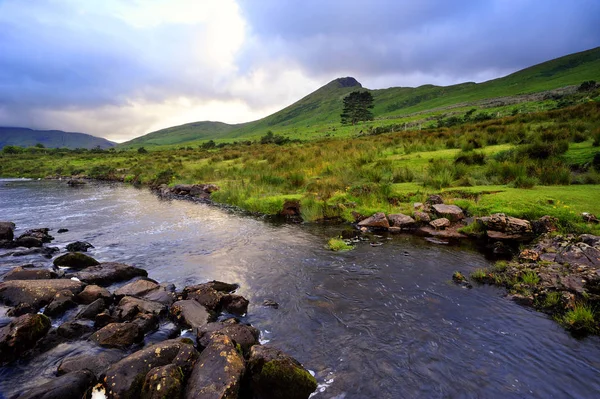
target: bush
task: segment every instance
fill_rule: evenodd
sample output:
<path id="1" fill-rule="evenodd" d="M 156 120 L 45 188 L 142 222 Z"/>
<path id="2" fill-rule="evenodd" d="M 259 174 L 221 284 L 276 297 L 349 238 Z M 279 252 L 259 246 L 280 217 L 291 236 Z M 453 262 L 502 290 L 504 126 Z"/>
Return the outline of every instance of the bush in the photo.
<path id="1" fill-rule="evenodd" d="M 521 154 L 531 159 L 546 159 L 557 156 L 563 154 L 567 151 L 569 146 L 567 141 L 563 140 L 558 141 L 550 142 L 543 142 L 537 141 L 531 144 L 522 146 L 520 149 Z"/>
<path id="2" fill-rule="evenodd" d="M 464 153 L 460 152 L 455 160 L 455 164 L 458 163 L 462 163 L 468 165 L 484 165 L 486 162 L 486 155 L 480 152 Z"/>

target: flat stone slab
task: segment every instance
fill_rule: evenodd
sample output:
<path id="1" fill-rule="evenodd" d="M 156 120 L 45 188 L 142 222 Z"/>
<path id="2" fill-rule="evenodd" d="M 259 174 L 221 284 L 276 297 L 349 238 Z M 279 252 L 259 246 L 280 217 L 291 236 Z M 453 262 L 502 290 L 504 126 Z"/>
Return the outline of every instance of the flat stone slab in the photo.
<path id="1" fill-rule="evenodd" d="M 135 277 L 147 277 L 147 272 L 143 269 L 128 265 L 114 262 L 107 262 L 94 266 L 88 267 L 75 273 L 66 274 L 66 278 L 75 277 L 84 282 L 90 284 L 94 284 L 102 286 L 106 286 L 117 282 L 130 280 Z"/>
<path id="2" fill-rule="evenodd" d="M 464 219 L 464 215 L 463 210 L 459 207 L 455 205 L 435 204 L 431 206 L 439 216 L 445 218 L 449 219 L 450 221 L 455 222 Z"/>
<path id="3" fill-rule="evenodd" d="M 77 294 L 83 290 L 84 286 L 81 282 L 68 279 L 50 279 L 46 280 L 11 280 L 0 283 L 0 302 L 4 303 L 11 306 L 17 306 L 21 304 L 28 304 L 37 309 L 50 303 L 59 292 L 66 290 L 70 291 L 74 294 Z"/>

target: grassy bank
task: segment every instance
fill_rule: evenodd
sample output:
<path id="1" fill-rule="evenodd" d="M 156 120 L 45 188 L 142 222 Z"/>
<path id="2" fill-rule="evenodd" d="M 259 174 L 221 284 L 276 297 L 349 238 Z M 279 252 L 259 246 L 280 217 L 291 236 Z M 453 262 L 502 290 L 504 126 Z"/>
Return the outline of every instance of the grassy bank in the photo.
<path id="1" fill-rule="evenodd" d="M 393 128 L 384 126 L 377 131 L 345 138 L 333 138 L 281 144 L 240 143 L 219 148 L 188 147 L 147 152 L 110 150 L 78 151 L 31 149 L 3 152 L 0 159 L 0 177 L 34 177 L 83 175 L 98 179 L 120 180 L 138 184 L 214 183 L 222 189 L 212 195 L 215 201 L 235 205 L 250 211 L 271 214 L 278 213 L 286 200 L 300 200 L 303 219 L 307 221 L 336 218 L 353 222 L 355 213 L 370 215 L 375 211 L 412 213 L 412 203 L 424 200 L 429 193 L 441 193 L 447 201 L 461 206 L 474 216 L 500 211 L 514 216 L 533 218 L 547 214 L 558 217 L 566 228 L 582 231 L 599 232 L 596 226 L 582 224 L 580 212 L 600 213 L 600 102 L 590 102 L 569 108 L 491 119 L 479 122 L 464 122 L 448 127 L 393 132 Z"/>

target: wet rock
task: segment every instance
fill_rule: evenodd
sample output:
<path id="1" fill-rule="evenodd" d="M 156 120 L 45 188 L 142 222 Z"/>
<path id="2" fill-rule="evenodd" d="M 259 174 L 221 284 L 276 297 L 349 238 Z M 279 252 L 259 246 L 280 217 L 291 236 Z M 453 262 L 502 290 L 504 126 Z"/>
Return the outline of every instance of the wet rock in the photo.
<path id="1" fill-rule="evenodd" d="M 128 296 L 124 296 L 119 302 L 114 312 L 115 316 L 120 320 L 132 320 L 136 317 L 138 313 L 143 313 L 152 314 L 158 316 L 166 314 L 167 310 L 166 306 L 160 303 L 138 298 Z"/>
<path id="2" fill-rule="evenodd" d="M 104 347 L 111 348 L 125 349 L 137 342 L 143 341 L 143 334 L 138 325 L 133 323 L 110 323 L 90 336 L 90 341 L 91 340 Z"/>
<path id="3" fill-rule="evenodd" d="M 463 219 L 465 217 L 462 209 L 456 205 L 434 204 L 432 207 L 436 214 L 440 217 L 448 219 L 452 222 L 456 222 Z"/>
<path id="4" fill-rule="evenodd" d="M 50 303 L 58 293 L 65 290 L 70 290 L 73 294 L 77 294 L 83 290 L 83 285 L 81 282 L 64 279 L 53 279 L 49 280 L 11 280 L 0 283 L 0 301 L 11 306 L 16 306 L 20 304 L 28 304 L 34 308 L 38 309 Z"/>
<path id="5" fill-rule="evenodd" d="M 79 312 L 76 318 L 83 319 L 95 320 L 97 315 L 102 312 L 106 309 L 106 305 L 103 299 L 99 298 L 87 306 Z"/>
<path id="6" fill-rule="evenodd" d="M 60 376 L 48 382 L 36 387 L 29 391 L 19 396 L 19 399 L 80 399 L 87 396 L 96 380 L 94 374 L 88 370 L 80 370 Z"/>
<path id="7" fill-rule="evenodd" d="M 184 377 L 177 366 L 170 364 L 169 365 L 152 368 L 146 375 L 142 389 L 141 396 L 142 399 L 157 399 L 170 398 L 177 399 L 182 397 L 184 382 Z"/>
<path id="8" fill-rule="evenodd" d="M 457 226 L 453 226 L 442 230 L 436 229 L 430 226 L 423 226 L 415 230 L 415 234 L 419 236 L 430 237 L 435 237 L 435 239 L 427 241 L 438 243 L 442 243 L 447 244 L 448 242 L 439 240 L 458 240 L 462 239 L 467 238 L 467 236 L 459 232 Z"/>
<path id="9" fill-rule="evenodd" d="M 0 248 L 3 249 L 11 249 L 16 247 L 15 241 L 9 240 L 0 239 Z M 2 256 L 9 256 L 13 254 L 11 253 L 9 253 L 4 255 Z"/>
<path id="10" fill-rule="evenodd" d="M 92 372 L 97 379 L 101 378 L 112 364 L 116 363 L 123 358 L 123 352 L 116 350 L 107 350 L 100 353 L 80 355 L 65 358 L 59 365 L 57 369 L 57 374 L 58 376 L 73 372 L 80 371 L 86 369 Z"/>
<path id="11" fill-rule="evenodd" d="M 94 327 L 97 329 L 104 327 L 109 324 L 118 322 L 117 318 L 112 316 L 108 311 L 104 311 L 96 316 L 94 320 Z"/>
<path id="12" fill-rule="evenodd" d="M 443 204 L 443 198 L 439 195 L 429 195 L 426 201 L 426 204 L 429 205 Z"/>
<path id="13" fill-rule="evenodd" d="M 43 247 L 41 248 L 31 248 L 26 250 L 13 252 L 10 254 L 14 257 L 27 256 L 38 254 L 48 259 L 52 257 L 55 253 L 60 250 L 56 247 Z"/>
<path id="14" fill-rule="evenodd" d="M 22 303 L 12 308 L 7 311 L 7 316 L 12 317 L 18 317 L 25 314 L 32 313 L 36 313 L 38 309 L 33 307 L 32 305 L 26 303 Z"/>
<path id="15" fill-rule="evenodd" d="M 40 240 L 44 243 L 48 243 L 55 239 L 49 234 L 50 229 L 48 228 L 38 228 L 36 229 L 32 229 L 28 230 L 24 233 L 17 239 L 19 239 L 27 237 L 32 237 Z"/>
<path id="16" fill-rule="evenodd" d="M 452 281 L 456 284 L 466 288 L 472 288 L 472 286 L 464 275 L 463 273 L 457 271 L 453 273 L 452 277 Z"/>
<path id="17" fill-rule="evenodd" d="M 247 311 L 249 303 L 247 299 L 242 296 L 233 294 L 227 294 L 222 297 L 221 301 L 221 305 L 224 310 L 232 314 L 240 316 L 244 315 Z"/>
<path id="18" fill-rule="evenodd" d="M 233 292 L 239 288 L 239 285 L 234 283 L 228 283 L 220 281 L 214 280 L 203 284 L 201 284 L 201 286 L 205 286 L 213 289 L 218 292 L 228 293 L 232 293 Z"/>
<path id="19" fill-rule="evenodd" d="M 155 281 L 147 278 L 141 278 L 143 279 L 136 280 L 118 289 L 113 294 L 118 298 L 125 296 L 131 296 L 140 298 L 152 291 L 156 290 L 160 288 L 159 284 Z"/>
<path id="20" fill-rule="evenodd" d="M 237 398 L 240 388 L 245 369 L 243 359 L 236 349 L 230 338 L 224 335 L 215 335 L 208 346 L 202 351 L 190 376 L 184 396 L 186 398 L 218 399 Z"/>
<path id="21" fill-rule="evenodd" d="M 286 354 L 274 348 L 267 346 L 256 345 L 251 348 L 248 365 L 252 386 L 258 397 L 265 399 L 306 399 L 317 389 L 317 383 L 315 379 L 298 361 Z"/>
<path id="22" fill-rule="evenodd" d="M 212 317 L 205 307 L 195 300 L 183 300 L 175 302 L 171 307 L 170 312 L 173 319 L 178 323 L 190 328 L 197 329 L 202 327 L 211 321 Z"/>
<path id="23" fill-rule="evenodd" d="M 566 248 L 559 252 L 555 259 L 555 261 L 562 264 L 600 267 L 600 250 L 583 242 L 568 245 Z"/>
<path id="24" fill-rule="evenodd" d="M 86 184 L 86 182 L 82 180 L 78 179 L 71 179 L 67 181 L 67 185 L 71 186 L 72 187 L 81 186 Z"/>
<path id="25" fill-rule="evenodd" d="M 13 269 L 4 275 L 3 279 L 4 281 L 13 280 L 36 280 L 53 279 L 57 277 L 57 273 L 47 269 L 41 268 L 37 268 L 33 265 L 29 264 L 29 265 L 18 266 L 13 268 Z"/>
<path id="26" fill-rule="evenodd" d="M 88 242 L 78 241 L 71 243 L 66 246 L 66 250 L 69 252 L 86 252 L 90 248 L 94 248 L 94 246 Z"/>
<path id="27" fill-rule="evenodd" d="M 62 314 L 67 310 L 76 307 L 77 305 L 74 300 L 74 295 L 72 291 L 68 290 L 63 290 L 58 292 L 50 303 L 46 307 L 44 310 L 44 314 L 50 317 L 58 316 Z"/>
<path id="28" fill-rule="evenodd" d="M 174 291 L 174 286 L 170 284 L 160 284 L 158 289 L 149 292 L 143 295 L 143 299 L 161 303 L 162 304 L 167 306 L 171 306 L 175 302 L 176 298 Z"/>
<path id="29" fill-rule="evenodd" d="M 366 227 L 378 229 L 386 229 L 390 227 L 388 219 L 386 217 L 385 213 L 379 212 L 365 219 L 358 223 L 358 227 Z"/>
<path id="30" fill-rule="evenodd" d="M 25 314 L 13 320 L 6 326 L 0 328 L 0 364 L 6 364 L 16 359 L 23 353 L 33 347 L 37 341 L 45 335 L 49 330 L 51 325 L 50 320 L 47 316 L 39 314 Z"/>
<path id="31" fill-rule="evenodd" d="M 0 240 L 5 240 L 12 241 L 14 238 L 14 230 L 16 226 L 13 222 L 1 221 L 0 222 Z"/>
<path id="32" fill-rule="evenodd" d="M 525 249 L 519 253 L 519 260 L 522 262 L 526 262 L 530 263 L 537 262 L 539 259 L 539 254 L 535 251 L 531 249 Z"/>
<path id="33" fill-rule="evenodd" d="M 537 220 L 532 222 L 532 228 L 533 232 L 537 235 L 546 234 L 544 233 L 552 232 L 557 230 L 558 220 L 557 218 L 546 215 Z"/>
<path id="34" fill-rule="evenodd" d="M 282 212 L 281 210 L 281 215 L 290 217 L 295 216 L 300 216 L 300 202 L 296 200 L 288 200 L 284 202 Z"/>
<path id="35" fill-rule="evenodd" d="M 413 214 L 415 221 L 421 223 L 428 223 L 431 221 L 431 217 L 427 213 L 418 211 L 415 211 Z"/>
<path id="36" fill-rule="evenodd" d="M 105 288 L 101 287 L 97 285 L 89 285 L 84 288 L 84 290 L 77 295 L 77 299 L 80 303 L 85 304 L 89 304 L 93 302 L 98 299 L 103 299 L 106 304 L 112 302 L 112 294 Z"/>
<path id="37" fill-rule="evenodd" d="M 391 214 L 387 216 L 392 227 L 397 227 L 401 229 L 410 229 L 415 227 L 416 221 L 411 217 L 407 215 L 401 214 Z"/>
<path id="38" fill-rule="evenodd" d="M 600 236 L 597 236 L 589 234 L 583 234 L 580 236 L 580 240 L 584 243 L 591 246 L 596 248 L 600 247 Z"/>
<path id="39" fill-rule="evenodd" d="M 159 320 L 158 316 L 152 314 L 144 313 L 139 313 L 136 317 L 132 322 L 138 326 L 144 335 L 145 334 L 157 330 L 159 325 Z"/>
<path id="40" fill-rule="evenodd" d="M 215 333 L 228 336 L 233 341 L 234 345 L 240 345 L 240 346 L 245 356 L 249 355 L 250 349 L 253 346 L 259 344 L 259 330 L 249 325 L 240 323 L 235 319 L 230 319 L 224 322 L 219 322 L 209 323 L 197 330 L 197 340 L 199 348 L 204 348 L 208 347 Z"/>
<path id="41" fill-rule="evenodd" d="M 445 229 L 445 228 L 450 226 L 451 224 L 450 220 L 449 220 L 446 218 L 437 218 L 439 219 L 432 220 L 429 224 L 434 228 L 437 230 L 441 229 Z"/>
<path id="42" fill-rule="evenodd" d="M 92 326 L 76 321 L 70 321 L 64 323 L 59 326 L 56 330 L 57 335 L 63 338 L 71 340 L 72 339 L 76 339 L 84 337 L 92 333 L 94 330 Z"/>
<path id="43" fill-rule="evenodd" d="M 262 304 L 263 306 L 267 307 L 271 307 L 275 309 L 277 309 L 279 308 L 279 304 L 275 301 L 270 299 L 265 299 Z"/>
<path id="44" fill-rule="evenodd" d="M 57 230 L 57 233 L 60 234 L 68 232 L 69 230 L 65 228 L 61 228 Z"/>
<path id="45" fill-rule="evenodd" d="M 35 237 L 27 236 L 23 236 L 15 240 L 15 242 L 16 246 L 21 247 L 31 248 L 36 247 L 40 247 L 44 246 L 42 240 Z"/>
<path id="46" fill-rule="evenodd" d="M 100 264 L 97 260 L 87 255 L 83 254 L 79 252 L 69 252 L 65 254 L 60 256 L 53 261 L 53 264 L 58 267 L 67 267 L 75 269 L 84 269 L 91 266 L 95 266 Z"/>
<path id="47" fill-rule="evenodd" d="M 187 295 L 184 290 L 185 299 L 192 299 L 199 303 L 205 307 L 210 311 L 217 312 L 220 308 L 221 299 L 223 294 L 207 285 L 199 285 L 191 288 L 196 288 L 195 290 L 187 292 Z"/>
<path id="48" fill-rule="evenodd" d="M 89 267 L 80 271 L 74 273 L 70 273 L 65 276 L 68 278 L 75 277 L 84 282 L 90 284 L 94 284 L 102 286 L 106 286 L 117 282 L 130 280 L 135 277 L 147 277 L 147 273 L 145 270 L 128 265 L 114 262 L 106 262 L 98 265 Z"/>
<path id="49" fill-rule="evenodd" d="M 103 384 L 110 397 L 117 398 L 133 398 L 140 397 L 143 384 L 147 375 L 153 368 L 160 367 L 172 364 L 180 368 L 184 376 L 188 376 L 194 365 L 198 357 L 198 353 L 189 340 L 169 340 L 144 348 L 121 360 L 109 368 L 103 381 Z"/>

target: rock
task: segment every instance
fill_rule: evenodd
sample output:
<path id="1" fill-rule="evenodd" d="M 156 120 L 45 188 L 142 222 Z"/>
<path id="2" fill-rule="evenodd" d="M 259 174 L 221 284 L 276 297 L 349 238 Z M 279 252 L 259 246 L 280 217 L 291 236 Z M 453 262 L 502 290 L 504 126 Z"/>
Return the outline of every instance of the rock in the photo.
<path id="1" fill-rule="evenodd" d="M 106 262 L 98 265 L 89 267 L 80 271 L 74 273 L 70 273 L 64 276 L 68 278 L 75 277 L 86 283 L 106 286 L 116 282 L 125 281 L 129 280 L 135 277 L 147 277 L 147 273 L 145 270 L 124 264 L 113 262 Z"/>
<path id="2" fill-rule="evenodd" d="M 183 300 L 175 302 L 171 307 L 170 313 L 174 320 L 178 323 L 190 328 L 197 329 L 202 327 L 211 321 L 212 317 L 205 307 L 195 300 Z"/>
<path id="3" fill-rule="evenodd" d="M 143 334 L 138 325 L 133 323 L 110 323 L 90 336 L 90 340 L 95 342 L 104 347 L 111 348 L 125 349 L 135 343 L 143 340 Z"/>
<path id="4" fill-rule="evenodd" d="M 80 303 L 85 304 L 89 304 L 93 302 L 98 299 L 103 299 L 106 304 L 112 302 L 112 294 L 106 289 L 97 285 L 89 285 L 84 288 L 84 290 L 78 294 L 76 298 Z"/>
<path id="5" fill-rule="evenodd" d="M 539 254 L 535 251 L 531 249 L 525 249 L 519 253 L 519 260 L 522 262 L 530 263 L 537 262 L 539 259 Z"/>
<path id="6" fill-rule="evenodd" d="M 544 233 L 552 232 L 557 230 L 558 220 L 557 218 L 546 215 L 537 220 L 532 223 L 532 228 L 533 232 L 537 235 L 546 234 Z"/>
<path id="7" fill-rule="evenodd" d="M 198 357 L 198 353 L 189 340 L 174 339 L 161 342 L 157 344 L 146 347 L 130 355 L 111 366 L 106 373 L 103 384 L 110 398 L 133 398 L 140 397 L 142 389 L 146 376 L 153 368 L 160 367 L 172 364 L 180 368 L 184 376 L 188 376 L 194 365 Z"/>
<path id="8" fill-rule="evenodd" d="M 439 217 L 448 219 L 452 222 L 456 222 L 461 220 L 465 217 L 463 212 L 461 208 L 455 205 L 435 204 L 431 206 Z"/>
<path id="9" fill-rule="evenodd" d="M 72 187 L 81 186 L 86 184 L 86 182 L 82 180 L 78 179 L 71 179 L 67 181 L 67 185 L 71 186 Z"/>
<path id="10" fill-rule="evenodd" d="M 222 297 L 221 301 L 221 305 L 224 310 L 232 314 L 240 316 L 244 315 L 247 311 L 249 303 L 247 299 L 242 296 L 233 294 L 227 294 Z"/>
<path id="11" fill-rule="evenodd" d="M 28 230 L 19 237 L 19 239 L 27 237 L 32 237 L 40 240 L 44 243 L 48 243 L 55 239 L 49 234 L 49 228 L 37 228 L 39 229 L 34 229 Z"/>
<path id="12" fill-rule="evenodd" d="M 109 311 L 104 311 L 96 316 L 94 320 L 94 326 L 97 330 L 111 323 L 115 323 L 119 321 L 118 320 L 117 318 L 110 315 Z"/>
<path id="13" fill-rule="evenodd" d="M 16 246 L 21 247 L 31 248 L 36 247 L 42 247 L 43 243 L 41 239 L 35 237 L 27 236 L 23 236 L 15 240 L 15 242 Z"/>
<path id="14" fill-rule="evenodd" d="M 197 330 L 197 341 L 199 348 L 205 348 L 209 346 L 214 334 L 219 334 L 228 336 L 236 346 L 239 344 L 245 356 L 249 355 L 250 348 L 255 345 L 259 344 L 259 330 L 249 325 L 240 323 L 235 319 L 230 319 L 224 322 L 219 322 L 209 323 Z"/>
<path id="15" fill-rule="evenodd" d="M 300 208 L 300 202 L 296 200 L 288 200 L 284 202 L 282 212 L 281 210 L 281 215 L 289 217 L 294 216 L 300 216 L 301 213 Z"/>
<path id="16" fill-rule="evenodd" d="M 532 230 L 531 223 L 526 220 L 510 217 L 502 213 L 498 213 L 487 217 L 482 217 L 476 218 L 477 222 L 483 225 L 486 230 L 488 230 L 488 237 L 489 235 L 489 230 L 503 233 L 507 236 L 516 235 L 520 235 L 519 236 L 531 234 Z"/>
<path id="17" fill-rule="evenodd" d="M 39 268 L 35 268 L 34 265 L 29 264 L 29 265 L 18 266 L 13 268 L 13 269 L 4 275 L 3 279 L 4 281 L 13 280 L 36 280 L 53 279 L 57 277 L 57 273 L 47 269 Z"/>
<path id="18" fill-rule="evenodd" d="M 107 350 L 100 353 L 92 354 L 87 354 L 76 356 L 68 357 L 61 361 L 57 369 L 57 376 L 86 369 L 92 372 L 97 379 L 102 377 L 111 365 L 123 358 L 123 352 L 116 350 Z"/>
<path id="19" fill-rule="evenodd" d="M 60 256 L 54 260 L 53 264 L 58 267 L 69 267 L 75 269 L 84 269 L 91 266 L 95 266 L 100 264 L 97 260 L 87 255 L 83 254 L 79 252 L 69 252 L 65 254 Z"/>
<path id="20" fill-rule="evenodd" d="M 416 222 L 425 223 L 429 223 L 431 220 L 430 215 L 424 212 L 416 211 L 413 214 L 414 218 Z"/>
<path id="21" fill-rule="evenodd" d="M 160 288 L 159 284 L 155 281 L 147 278 L 141 278 L 143 279 L 136 280 L 118 289 L 113 294 L 118 298 L 125 296 L 131 296 L 140 298 L 152 291 Z"/>
<path id="22" fill-rule="evenodd" d="M 186 290 L 184 290 L 184 297 L 187 299 L 192 299 L 196 301 L 205 307 L 210 311 L 217 312 L 220 310 L 221 303 L 222 293 L 212 288 L 208 285 L 202 285 L 198 286 L 190 287 L 191 288 L 197 288 L 194 290 L 186 293 Z"/>
<path id="23" fill-rule="evenodd" d="M 583 242 L 573 244 L 569 245 L 557 254 L 555 261 L 561 264 L 567 264 L 571 266 L 578 265 L 600 267 L 600 250 Z"/>
<path id="24" fill-rule="evenodd" d="M 20 399 L 79 399 L 87 397 L 92 387 L 95 383 L 96 379 L 93 373 L 88 370 L 80 370 L 60 376 L 48 382 L 38 386 L 27 392 L 17 397 Z"/>
<path id="25" fill-rule="evenodd" d="M 16 247 L 17 246 L 14 241 L 10 240 L 8 240 L 0 239 L 0 249 L 11 249 Z M 12 255 L 12 253 L 11 253 L 3 255 L 3 256 L 7 256 Z"/>
<path id="26" fill-rule="evenodd" d="M 215 280 L 214 280 L 203 284 L 201 284 L 201 286 L 205 286 L 213 289 L 218 292 L 228 293 L 232 293 L 233 292 L 239 288 L 238 284 L 227 283 Z"/>
<path id="27" fill-rule="evenodd" d="M 145 334 L 157 330 L 159 325 L 159 320 L 158 316 L 152 314 L 144 313 L 139 313 L 136 317 L 132 322 L 138 326 L 144 335 Z"/>
<path id="28" fill-rule="evenodd" d="M 275 301 L 271 299 L 265 299 L 262 304 L 262 306 L 269 307 L 273 307 L 271 308 L 277 309 L 279 308 L 279 304 Z"/>
<path id="29" fill-rule="evenodd" d="M 69 230 L 65 228 L 61 228 L 57 230 L 57 233 L 60 234 L 68 232 Z"/>
<path id="30" fill-rule="evenodd" d="M 236 350 L 234 345 L 230 338 L 224 335 L 218 335 L 213 337 L 211 343 L 202 351 L 190 376 L 184 396 L 185 398 L 212 399 L 218 399 L 237 398 L 239 393 L 241 383 L 245 370 L 243 358 Z"/>
<path id="31" fill-rule="evenodd" d="M 413 205 L 413 209 L 416 210 L 422 210 L 424 207 L 423 203 L 419 202 L 415 202 Z"/>
<path id="32" fill-rule="evenodd" d="M 530 239 L 531 237 L 530 235 L 514 234 L 509 234 L 497 231 L 488 230 L 486 233 L 488 238 L 493 240 L 512 241 L 526 241 Z"/>
<path id="33" fill-rule="evenodd" d="M 439 195 L 429 195 L 426 201 L 426 204 L 430 205 L 443 204 L 443 198 Z"/>
<path id="34" fill-rule="evenodd" d="M 44 314 L 50 317 L 58 316 L 62 314 L 67 310 L 76 307 L 77 305 L 74 300 L 74 295 L 72 291 L 68 290 L 63 290 L 58 292 L 50 303 L 46 307 L 44 310 Z"/>
<path id="35" fill-rule="evenodd" d="M 435 239 L 430 239 L 428 241 L 440 244 L 446 244 L 449 243 L 441 240 L 457 240 L 467 238 L 467 236 L 459 232 L 457 226 L 451 226 L 450 228 L 446 228 L 442 230 L 436 229 L 428 225 L 429 226 L 422 226 L 415 230 L 415 235 L 427 237 L 435 237 Z"/>
<path id="36" fill-rule="evenodd" d="M 591 246 L 594 247 L 599 247 L 600 245 L 600 236 L 596 236 L 589 234 L 583 234 L 580 236 L 580 240 L 586 244 Z"/>
<path id="37" fill-rule="evenodd" d="M 390 227 L 388 220 L 383 212 L 379 212 L 365 219 L 358 223 L 358 227 L 366 227 L 380 229 L 386 229 Z"/>
<path id="38" fill-rule="evenodd" d="M 463 287 L 471 289 L 473 287 L 472 286 L 468 281 L 464 274 L 458 271 L 455 271 L 452 276 L 452 280 L 454 283 Z"/>
<path id="39" fill-rule="evenodd" d="M 581 215 L 584 222 L 588 223 L 592 223 L 596 224 L 600 223 L 600 220 L 593 214 L 591 214 L 587 212 L 583 212 Z"/>
<path id="40" fill-rule="evenodd" d="M 439 230 L 440 229 L 445 229 L 445 228 L 450 226 L 451 224 L 450 220 L 449 220 L 446 218 L 439 218 L 434 220 L 429 223 L 432 227 Z"/>
<path id="41" fill-rule="evenodd" d="M 1 221 L 0 222 L 0 240 L 5 240 L 12 241 L 14 238 L 14 230 L 16 226 L 13 222 Z"/>
<path id="42" fill-rule="evenodd" d="M 94 248 L 94 246 L 88 242 L 77 241 L 72 243 L 71 243 L 66 246 L 66 250 L 69 252 L 86 252 L 90 248 Z"/>
<path id="43" fill-rule="evenodd" d="M 164 399 L 162 398 L 177 399 L 182 397 L 184 382 L 184 377 L 177 366 L 170 364 L 169 365 L 152 368 L 146 375 L 142 389 L 141 395 L 141 399 Z"/>
<path id="44" fill-rule="evenodd" d="M 288 355 L 274 348 L 267 346 L 256 345 L 251 348 L 248 368 L 250 375 L 251 383 L 255 393 L 261 398 L 268 399 L 306 399 L 317 389 L 317 383 L 314 377 L 297 361 Z"/>
<path id="45" fill-rule="evenodd" d="M 96 316 L 100 313 L 106 309 L 106 304 L 102 298 L 98 298 L 98 299 L 88 305 L 83 309 L 79 312 L 76 318 L 80 319 L 84 319 L 95 320 Z"/>
<path id="46" fill-rule="evenodd" d="M 13 320 L 6 326 L 0 328 L 0 365 L 8 363 L 18 358 L 23 353 L 33 347 L 37 341 L 45 335 L 49 331 L 51 324 L 50 320 L 47 316 L 39 314 L 25 314 Z"/>
<path id="47" fill-rule="evenodd" d="M 16 306 L 20 304 L 28 304 L 36 310 L 50 303 L 58 293 L 65 290 L 70 290 L 73 294 L 77 294 L 83 290 L 83 285 L 81 282 L 64 279 L 52 279 L 50 280 L 11 280 L 0 283 L 0 302 L 4 303 L 11 306 Z"/>
<path id="48" fill-rule="evenodd" d="M 58 327 L 56 331 L 57 335 L 63 338 L 68 339 L 74 339 L 81 338 L 92 333 L 94 331 L 93 327 L 83 323 L 75 321 L 70 321 L 62 324 Z"/>
<path id="49" fill-rule="evenodd" d="M 388 214 L 388 219 L 391 225 L 391 226 L 400 228 L 401 229 L 410 229 L 414 227 L 416 223 L 413 218 L 407 215 L 401 214 Z"/>
<path id="50" fill-rule="evenodd" d="M 128 296 L 124 296 L 119 302 L 114 311 L 114 315 L 120 320 L 132 320 L 140 313 L 145 313 L 159 316 L 167 313 L 167 307 L 160 303 L 138 298 Z"/>
<path id="51" fill-rule="evenodd" d="M 11 254 L 13 257 L 24 256 L 31 256 L 29 255 L 39 254 L 44 257 L 48 259 L 52 257 L 54 253 L 58 252 L 60 250 L 56 247 L 43 247 L 39 248 L 31 248 L 27 250 L 19 251 L 12 252 Z"/>
<path id="52" fill-rule="evenodd" d="M 177 298 L 174 292 L 174 286 L 166 284 L 160 284 L 158 289 L 149 292 L 144 294 L 142 298 L 148 300 L 161 303 L 162 304 L 170 307 L 174 303 Z"/>

